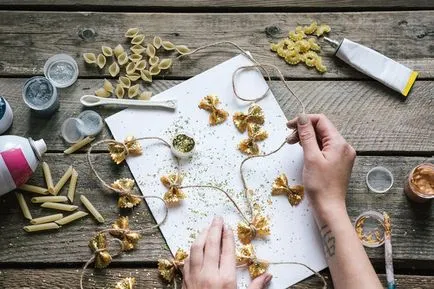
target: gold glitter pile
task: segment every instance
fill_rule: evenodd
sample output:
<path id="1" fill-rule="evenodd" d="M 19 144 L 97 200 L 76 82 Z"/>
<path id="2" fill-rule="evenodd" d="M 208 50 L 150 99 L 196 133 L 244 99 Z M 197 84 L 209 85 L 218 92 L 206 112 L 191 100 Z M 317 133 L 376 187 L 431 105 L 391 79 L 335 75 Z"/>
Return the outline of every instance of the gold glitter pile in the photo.
<path id="1" fill-rule="evenodd" d="M 322 59 L 318 54 L 321 50 L 321 48 L 317 42 L 317 38 L 318 38 L 331 31 L 330 25 L 322 24 L 318 25 L 316 21 L 314 21 L 308 26 L 297 26 L 295 30 L 288 33 L 288 37 L 281 40 L 277 43 L 272 43 L 270 47 L 272 51 L 276 52 L 281 57 L 289 64 L 296 65 L 302 61 L 308 67 L 315 67 L 318 72 L 325 73 L 327 70 L 326 66 L 322 64 Z"/>

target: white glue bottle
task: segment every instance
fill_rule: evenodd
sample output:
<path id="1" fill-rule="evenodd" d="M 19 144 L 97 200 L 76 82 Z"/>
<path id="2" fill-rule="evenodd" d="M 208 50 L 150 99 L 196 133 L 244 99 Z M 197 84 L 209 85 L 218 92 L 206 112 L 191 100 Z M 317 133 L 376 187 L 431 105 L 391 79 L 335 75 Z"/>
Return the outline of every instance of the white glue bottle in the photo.
<path id="1" fill-rule="evenodd" d="M 336 48 L 335 55 L 348 64 L 359 71 L 373 78 L 405 96 L 407 96 L 416 79 L 418 73 L 403 65 L 372 49 L 344 38 L 340 43 L 327 37 L 323 39 L 333 47 Z"/>
<path id="2" fill-rule="evenodd" d="M 36 169 L 43 155 L 47 149 L 46 144 L 43 139 L 35 141 L 31 138 L 27 138 L 10 135 L 0 136 L 0 196 L 15 189 L 28 181 L 28 180 Z"/>

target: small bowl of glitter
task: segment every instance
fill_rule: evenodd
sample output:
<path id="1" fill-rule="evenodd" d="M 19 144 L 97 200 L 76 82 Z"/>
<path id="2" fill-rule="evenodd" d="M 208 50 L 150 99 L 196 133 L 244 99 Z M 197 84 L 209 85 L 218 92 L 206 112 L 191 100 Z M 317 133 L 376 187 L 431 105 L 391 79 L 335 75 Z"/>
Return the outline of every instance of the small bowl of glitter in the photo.
<path id="1" fill-rule="evenodd" d="M 58 54 L 49 58 L 46 62 L 44 66 L 44 75 L 52 84 L 58 88 L 65 88 L 70 86 L 77 80 L 79 72 L 77 62 L 70 56 L 66 54 Z"/>
<path id="2" fill-rule="evenodd" d="M 170 145 L 171 145 L 171 150 L 174 155 L 180 158 L 187 158 L 193 155 L 194 152 L 196 147 L 196 142 L 194 138 L 191 134 L 185 132 L 181 132 L 181 133 L 176 134 L 173 138 Z"/>

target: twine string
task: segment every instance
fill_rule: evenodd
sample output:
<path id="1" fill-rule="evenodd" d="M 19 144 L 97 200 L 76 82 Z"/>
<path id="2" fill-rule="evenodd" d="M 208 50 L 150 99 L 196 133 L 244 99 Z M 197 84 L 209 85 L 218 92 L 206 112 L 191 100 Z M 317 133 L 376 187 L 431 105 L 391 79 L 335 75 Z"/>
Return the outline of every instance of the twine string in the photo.
<path id="1" fill-rule="evenodd" d="M 106 251 L 107 251 L 107 248 L 103 248 L 105 249 L 98 249 L 94 251 L 94 255 L 86 262 L 82 269 L 82 271 L 80 275 L 80 289 L 84 289 L 83 284 L 83 280 L 85 272 L 85 271 L 91 263 L 95 260 L 96 256 L 99 252 Z M 122 254 L 124 249 L 124 246 L 121 240 L 117 239 L 111 239 L 109 240 L 117 242 L 120 246 L 120 249 L 111 257 L 116 257 Z"/>

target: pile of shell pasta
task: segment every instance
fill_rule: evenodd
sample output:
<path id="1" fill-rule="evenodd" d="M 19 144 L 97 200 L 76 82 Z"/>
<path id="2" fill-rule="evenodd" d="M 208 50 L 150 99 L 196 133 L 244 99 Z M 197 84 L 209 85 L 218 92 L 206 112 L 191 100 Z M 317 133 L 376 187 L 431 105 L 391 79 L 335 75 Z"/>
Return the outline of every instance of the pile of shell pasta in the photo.
<path id="1" fill-rule="evenodd" d="M 152 82 L 152 78 L 164 71 L 168 71 L 172 65 L 172 58 L 160 58 L 157 52 L 162 51 L 170 52 L 175 51 L 181 55 L 188 53 L 190 50 L 186 45 L 176 45 L 169 41 L 163 40 L 158 36 L 154 36 L 150 42 L 146 43 L 147 37 L 137 28 L 129 28 L 125 34 L 126 38 L 130 39 L 129 53 L 120 43 L 114 48 L 107 46 L 101 46 L 101 53 L 97 55 L 94 53 L 83 53 L 84 62 L 91 65 L 95 65 L 101 70 L 108 65 L 108 73 L 113 77 L 119 77 L 117 82 L 114 86 L 108 79 L 104 80 L 103 86 L 95 91 L 95 95 L 101 97 L 109 97 L 114 94 L 117 98 L 123 98 L 126 96 L 129 98 L 136 98 L 142 100 L 148 100 L 152 96 L 152 92 L 141 89 L 139 81 L 143 81 L 143 84 L 148 84 Z M 111 62 L 110 66 L 107 62 Z"/>

